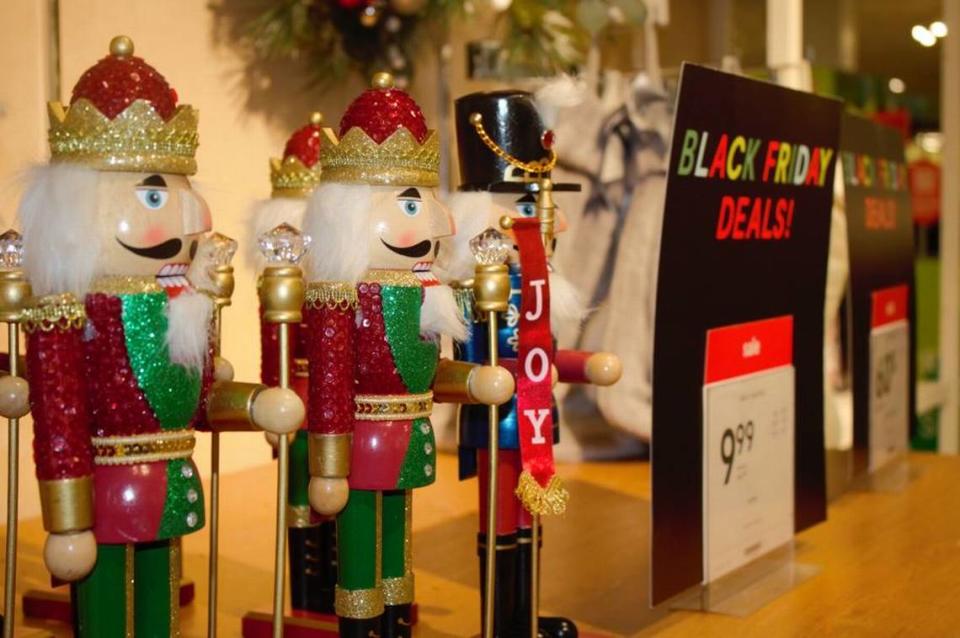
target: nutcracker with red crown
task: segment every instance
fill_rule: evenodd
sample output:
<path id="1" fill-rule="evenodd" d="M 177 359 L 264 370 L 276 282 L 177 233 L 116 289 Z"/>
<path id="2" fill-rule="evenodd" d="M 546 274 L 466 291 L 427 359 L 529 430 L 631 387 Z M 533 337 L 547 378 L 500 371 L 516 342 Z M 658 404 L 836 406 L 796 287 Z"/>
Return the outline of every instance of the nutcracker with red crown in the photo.
<path id="1" fill-rule="evenodd" d="M 334 586 L 336 582 L 335 521 L 330 518 L 320 518 L 310 507 L 307 494 L 309 478 L 307 455 L 307 432 L 305 427 L 298 430 L 291 444 L 288 478 L 287 511 L 291 606 L 296 611 L 333 613 Z M 320 153 L 323 137 L 321 113 L 316 112 L 311 115 L 309 123 L 295 131 L 286 143 L 282 158 L 272 158 L 270 162 L 271 198 L 255 205 L 252 223 L 254 237 L 260 237 L 282 224 L 300 229 L 308 198 L 319 182 L 321 173 Z M 302 323 L 289 326 L 291 350 L 289 357 L 291 385 L 303 401 L 307 401 L 308 376 L 306 346 L 306 326 Z M 261 378 L 266 385 L 274 386 L 279 383 L 279 354 L 278 324 L 264 321 L 261 312 Z"/>
<path id="2" fill-rule="evenodd" d="M 342 117 L 338 136 L 329 131 L 323 147 L 321 185 L 312 196 L 304 220 L 304 231 L 315 239 L 306 262 L 307 288 L 305 310 L 309 372 L 308 431 L 311 505 L 322 514 L 337 514 L 338 578 L 335 601 L 341 636 L 409 636 L 413 581 L 411 545 L 412 491 L 435 481 L 435 438 L 429 419 L 434 401 L 498 404 L 513 394 L 512 376 L 502 368 L 438 359 L 440 334 L 464 338 L 466 329 L 451 290 L 430 272 L 440 238 L 454 231 L 448 213 L 437 199 L 439 147 L 436 131 L 429 131 L 419 105 L 405 92 L 396 88 L 389 74 L 376 74 L 372 87 L 353 101 Z"/>
<path id="3" fill-rule="evenodd" d="M 43 559 L 53 576 L 71 582 L 78 637 L 171 636 L 179 634 L 180 539 L 204 526 L 204 503 L 199 476 L 191 457 L 195 443 L 194 430 L 252 429 L 253 423 L 276 432 L 290 431 L 302 421 L 305 407 L 293 391 L 229 381 L 229 365 L 216 366 L 212 357 L 214 300 L 227 292 L 217 287 L 217 269 L 233 248 L 222 236 L 204 237 L 211 224 L 208 208 L 187 179 L 196 170 L 197 112 L 191 105 L 178 105 L 176 93 L 155 69 L 135 55 L 131 39 L 119 35 L 110 44 L 110 53 L 80 77 L 67 108 L 57 101 L 49 103 L 51 162 L 33 172 L 18 213 L 23 230 L 24 268 L 34 292 L 21 320 L 27 335 L 27 374 L 34 425 L 34 453 L 46 539 Z"/>
<path id="4" fill-rule="evenodd" d="M 484 620 L 485 635 L 567 637 L 577 636 L 575 623 L 565 618 L 538 616 L 539 515 L 563 512 L 567 495 L 555 476 L 552 447 L 558 440 L 557 413 L 550 390 L 554 381 L 607 385 L 617 381 L 621 370 L 619 358 L 612 354 L 557 350 L 553 338 L 554 323 L 582 319 L 584 309 L 571 285 L 553 271 L 549 263 L 557 233 L 565 230 L 565 220 L 553 202 L 553 192 L 579 190 L 579 184 L 553 184 L 549 174 L 556 160 L 551 132 L 545 127 L 531 95 L 520 90 L 472 94 L 456 99 L 455 110 L 461 185 L 451 204 L 458 233 L 441 248 L 441 271 L 452 281 L 475 279 L 473 286 L 458 287 L 458 299 L 471 327 L 472 337 L 457 348 L 458 359 L 482 363 L 496 357 L 517 375 L 517 395 L 499 409 L 497 428 L 491 428 L 487 411 L 466 405 L 459 413 L 460 477 L 479 476 L 480 526 L 477 549 L 482 559 L 492 542 L 496 557 L 480 563 L 484 607 L 493 606 Z M 490 325 L 476 294 L 490 270 L 483 255 L 497 253 L 507 266 L 503 268 L 510 281 L 507 309 Z M 495 573 L 493 587 L 488 587 L 488 571 Z"/>

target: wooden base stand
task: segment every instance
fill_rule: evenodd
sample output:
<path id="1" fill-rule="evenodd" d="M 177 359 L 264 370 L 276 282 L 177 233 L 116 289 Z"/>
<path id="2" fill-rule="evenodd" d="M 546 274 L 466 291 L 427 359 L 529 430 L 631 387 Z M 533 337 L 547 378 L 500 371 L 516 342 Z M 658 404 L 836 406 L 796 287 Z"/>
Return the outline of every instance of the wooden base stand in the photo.
<path id="1" fill-rule="evenodd" d="M 338 638 L 338 618 L 332 614 L 324 614 L 302 611 L 295 611 L 290 614 L 284 616 L 284 638 Z M 272 638 L 272 612 L 249 612 L 243 616 L 242 625 L 242 638 Z M 416 625 L 418 617 L 418 609 L 415 602 L 411 609 L 411 624 Z"/>

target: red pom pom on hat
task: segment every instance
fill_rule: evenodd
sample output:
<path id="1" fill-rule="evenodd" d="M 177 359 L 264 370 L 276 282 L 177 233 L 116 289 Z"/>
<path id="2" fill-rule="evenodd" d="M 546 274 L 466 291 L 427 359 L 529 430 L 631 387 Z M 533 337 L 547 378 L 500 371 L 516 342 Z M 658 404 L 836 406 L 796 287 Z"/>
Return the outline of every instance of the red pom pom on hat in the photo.
<path id="1" fill-rule="evenodd" d="M 82 75 L 72 91 L 71 105 L 81 98 L 89 100 L 102 113 L 112 120 L 136 100 L 141 99 L 147 101 L 165 121 L 172 117 L 177 105 L 177 95 L 160 73 L 141 58 L 133 56 L 133 43 L 127 36 L 117 36 L 110 42 L 110 54 L 99 61 Z"/>
<path id="2" fill-rule="evenodd" d="M 319 159 L 322 143 L 322 116 L 318 111 L 312 114 L 310 123 L 294 132 L 288 140 L 284 149 L 283 158 L 286 159 L 292 156 L 296 157 L 308 168 L 313 167 Z"/>
<path id="3" fill-rule="evenodd" d="M 429 133 L 425 118 L 419 106 L 405 91 L 394 88 L 392 76 L 386 73 L 379 73 L 374 76 L 372 88 L 365 91 L 352 102 L 341 119 L 339 136 L 343 137 L 351 128 L 358 127 L 377 143 L 381 143 L 402 127 L 407 128 L 420 145 L 425 141 Z"/>

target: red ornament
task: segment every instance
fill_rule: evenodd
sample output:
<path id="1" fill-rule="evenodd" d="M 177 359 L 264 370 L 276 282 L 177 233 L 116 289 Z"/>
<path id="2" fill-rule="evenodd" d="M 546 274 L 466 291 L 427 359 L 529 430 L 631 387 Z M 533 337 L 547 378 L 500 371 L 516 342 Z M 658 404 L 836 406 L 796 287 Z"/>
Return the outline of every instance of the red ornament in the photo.
<path id="1" fill-rule="evenodd" d="M 548 129 L 542 134 L 541 139 L 541 143 L 544 149 L 548 150 L 552 149 L 555 143 L 555 134 L 552 129 Z"/>
<path id="2" fill-rule="evenodd" d="M 71 105 L 81 98 L 85 98 L 94 104 L 101 113 L 112 119 L 128 107 L 134 100 L 141 99 L 148 101 L 164 120 L 169 120 L 174 113 L 177 103 L 177 95 L 160 73 L 141 58 L 134 56 L 107 55 L 84 73 L 73 89 Z"/>
<path id="3" fill-rule="evenodd" d="M 284 159 L 293 156 L 297 157 L 306 167 L 310 168 L 314 166 L 319 159 L 322 142 L 322 127 L 318 124 L 311 123 L 294 132 L 287 142 L 283 154 Z"/>
<path id="4" fill-rule="evenodd" d="M 380 144 L 401 127 L 407 128 L 421 145 L 427 138 L 428 130 L 424 116 L 418 104 L 403 90 L 390 87 L 368 89 L 352 102 L 342 117 L 340 127 L 340 138 L 354 127 L 360 127 L 371 139 Z"/>

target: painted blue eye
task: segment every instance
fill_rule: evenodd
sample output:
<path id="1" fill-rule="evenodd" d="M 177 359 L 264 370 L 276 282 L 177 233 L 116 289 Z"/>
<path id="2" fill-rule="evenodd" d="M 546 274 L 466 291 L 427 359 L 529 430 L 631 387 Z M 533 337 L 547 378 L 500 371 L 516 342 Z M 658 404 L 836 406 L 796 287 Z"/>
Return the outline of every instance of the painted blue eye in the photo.
<path id="1" fill-rule="evenodd" d="M 162 208 L 167 202 L 169 194 L 166 190 L 154 189 L 137 189 L 136 192 L 137 197 L 143 206 L 149 209 L 154 210 Z"/>
<path id="2" fill-rule="evenodd" d="M 408 216 L 413 217 L 420 213 L 423 205 L 422 201 L 413 199 L 399 199 L 398 204 L 403 212 Z"/>
<path id="3" fill-rule="evenodd" d="M 516 205 L 516 209 L 521 216 L 526 217 L 534 217 L 536 214 L 536 206 L 532 203 L 520 203 Z"/>

